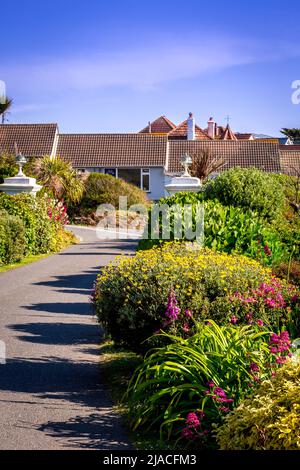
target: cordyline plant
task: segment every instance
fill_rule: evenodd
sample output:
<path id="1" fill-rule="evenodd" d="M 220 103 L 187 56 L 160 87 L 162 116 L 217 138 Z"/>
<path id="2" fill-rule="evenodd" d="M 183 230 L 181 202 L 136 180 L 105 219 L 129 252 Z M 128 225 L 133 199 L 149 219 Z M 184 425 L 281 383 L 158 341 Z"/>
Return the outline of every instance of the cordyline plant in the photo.
<path id="1" fill-rule="evenodd" d="M 225 159 L 217 157 L 208 149 L 203 149 L 200 153 L 194 154 L 192 156 L 193 163 L 191 169 L 191 175 L 199 178 L 202 182 L 206 180 L 210 174 L 216 172 L 222 168 L 226 163 Z"/>
<path id="2" fill-rule="evenodd" d="M 133 430 L 143 426 L 160 430 L 160 439 L 168 439 L 176 445 L 189 447 L 193 444 L 210 448 L 215 446 L 214 429 L 233 408 L 263 380 L 272 376 L 279 367 L 286 361 L 289 354 L 290 343 L 287 331 L 281 336 L 274 334 L 262 327 L 245 326 L 241 327 L 234 326 L 220 327 L 213 321 L 209 321 L 204 325 L 199 325 L 197 333 L 186 339 L 162 333 L 163 337 L 171 343 L 166 346 L 152 350 L 146 355 L 143 363 L 136 371 L 130 382 L 126 397 L 129 404 L 129 413 Z"/>

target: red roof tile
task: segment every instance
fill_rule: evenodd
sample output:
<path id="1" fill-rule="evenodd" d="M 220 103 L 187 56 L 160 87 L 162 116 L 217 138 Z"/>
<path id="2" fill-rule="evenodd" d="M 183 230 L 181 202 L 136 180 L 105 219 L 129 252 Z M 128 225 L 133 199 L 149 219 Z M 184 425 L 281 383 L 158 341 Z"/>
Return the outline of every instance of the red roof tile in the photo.
<path id="1" fill-rule="evenodd" d="M 36 156 L 51 155 L 54 146 L 57 129 L 57 124 L 5 124 L 0 126 L 0 152 L 6 152 L 11 154 L 15 154 L 15 143 L 17 144 L 19 152 L 20 152 L 26 156 Z"/>
<path id="2" fill-rule="evenodd" d="M 232 131 L 229 125 L 228 123 L 223 133 L 221 133 L 220 138 L 221 140 L 232 141 L 236 141 L 238 140 L 234 133 Z"/>
<path id="3" fill-rule="evenodd" d="M 280 146 L 280 160 L 281 164 L 282 172 L 288 174 L 292 176 L 300 176 L 300 146 L 298 145 L 284 145 Z M 298 148 L 290 150 L 289 147 L 298 147 Z"/>
<path id="4" fill-rule="evenodd" d="M 57 154 L 67 161 L 71 162 L 75 168 L 102 167 L 128 167 L 157 166 L 164 167 L 166 158 L 167 148 L 167 137 L 163 136 L 155 136 L 144 134 L 61 134 L 59 138 Z"/>
<path id="5" fill-rule="evenodd" d="M 188 120 L 185 120 L 180 124 L 173 130 L 168 134 L 169 139 L 185 139 L 187 138 L 188 128 Z M 195 125 L 195 136 L 196 140 L 211 140 L 211 138 L 197 125 Z"/>
<path id="6" fill-rule="evenodd" d="M 251 133 L 239 133 L 235 132 L 235 135 L 238 140 L 253 140 L 253 134 Z"/>
<path id="7" fill-rule="evenodd" d="M 152 133 L 150 134 L 167 134 L 177 126 L 169 120 L 166 116 L 161 116 L 158 118 L 149 125 L 142 130 L 141 129 L 140 133 L 147 134 Z M 150 126 L 151 128 L 151 133 L 150 131 Z"/>
<path id="8" fill-rule="evenodd" d="M 180 159 L 185 152 L 192 156 L 208 148 L 215 157 L 225 159 L 226 163 L 222 169 L 223 171 L 232 167 L 256 167 L 269 172 L 281 172 L 280 163 L 279 146 L 274 144 L 262 143 L 257 143 L 254 141 L 223 141 L 215 140 L 210 142 L 192 141 L 169 141 L 168 164 L 167 172 L 172 173 L 180 173 L 182 170 Z"/>

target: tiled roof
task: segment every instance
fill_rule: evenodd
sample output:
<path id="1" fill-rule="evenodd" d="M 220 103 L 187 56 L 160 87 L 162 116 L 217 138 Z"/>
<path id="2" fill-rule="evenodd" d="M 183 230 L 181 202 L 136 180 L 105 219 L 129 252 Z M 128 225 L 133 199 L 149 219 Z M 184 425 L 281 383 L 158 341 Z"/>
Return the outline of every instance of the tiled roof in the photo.
<path id="1" fill-rule="evenodd" d="M 167 134 L 171 131 L 177 126 L 169 120 L 166 116 L 161 116 L 158 118 L 149 125 L 142 130 L 141 129 L 140 133 L 147 134 L 152 133 L 150 134 Z M 150 131 L 150 125 L 151 127 L 151 133 Z"/>
<path id="2" fill-rule="evenodd" d="M 210 142 L 188 141 L 169 141 L 168 164 L 167 173 L 178 173 L 182 171 L 180 161 L 180 157 L 186 152 L 192 156 L 208 148 L 215 157 L 225 159 L 226 163 L 222 169 L 225 170 L 229 168 L 238 166 L 245 167 L 256 167 L 269 172 L 280 172 L 280 163 L 279 146 L 274 144 L 262 143 L 258 143 L 254 141 L 219 141 L 215 140 Z"/>
<path id="3" fill-rule="evenodd" d="M 188 120 L 185 120 L 180 124 L 173 130 L 168 134 L 168 137 L 173 140 L 174 139 L 185 139 L 187 138 L 188 126 Z M 197 125 L 195 125 L 195 136 L 196 140 L 211 140 L 211 138 Z"/>
<path id="4" fill-rule="evenodd" d="M 280 145 L 280 150 L 287 151 L 294 151 L 298 150 L 299 152 L 300 148 L 300 145 L 292 144 L 294 145 Z"/>
<path id="5" fill-rule="evenodd" d="M 253 139 L 253 135 L 250 133 L 239 133 L 235 132 L 235 135 L 238 140 L 251 140 Z"/>
<path id="6" fill-rule="evenodd" d="M 53 149 L 57 128 L 57 124 L 5 124 L 0 126 L 0 152 L 6 152 L 11 154 L 15 154 L 15 143 L 17 144 L 19 152 L 20 152 L 26 156 L 37 156 L 50 155 Z"/>
<path id="7" fill-rule="evenodd" d="M 167 137 L 161 136 L 155 136 L 144 134 L 60 134 L 58 143 L 57 154 L 67 161 L 71 162 L 75 168 L 94 167 L 128 167 L 157 166 L 164 167 L 167 150 Z"/>
<path id="8" fill-rule="evenodd" d="M 238 140 L 234 133 L 232 131 L 229 125 L 228 123 L 224 131 L 220 136 L 221 141 L 222 140 L 231 141 L 236 141 Z"/>
<path id="9" fill-rule="evenodd" d="M 289 146 L 283 145 L 280 148 L 280 159 L 282 172 L 288 174 L 292 176 L 300 176 L 300 145 L 293 145 Z M 296 149 L 293 147 L 297 147 Z M 292 149 L 289 148 L 292 147 Z"/>

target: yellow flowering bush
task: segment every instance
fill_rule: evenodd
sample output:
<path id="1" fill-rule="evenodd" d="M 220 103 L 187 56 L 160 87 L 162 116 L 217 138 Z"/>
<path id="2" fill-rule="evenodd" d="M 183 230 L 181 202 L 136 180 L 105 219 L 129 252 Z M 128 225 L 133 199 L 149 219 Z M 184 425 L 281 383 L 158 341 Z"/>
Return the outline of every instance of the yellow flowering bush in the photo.
<path id="1" fill-rule="evenodd" d="M 225 418 L 225 423 L 216 431 L 217 439 L 221 450 L 300 450 L 300 364 L 291 362 L 278 371 L 276 377 L 271 380 L 263 381 L 255 395 L 243 401 L 237 409 L 231 413 Z"/>
<path id="2" fill-rule="evenodd" d="M 123 256 L 118 258 L 104 269 L 98 277 L 95 292 L 95 306 L 99 321 L 116 342 L 125 344 L 134 349 L 139 349 L 142 342 L 162 327 L 168 302 L 168 296 L 171 289 L 176 296 L 179 308 L 184 309 L 192 309 L 194 320 L 204 320 L 208 318 L 215 320 L 224 320 L 224 314 L 228 323 L 228 301 L 226 305 L 226 312 L 221 311 L 224 299 L 238 291 L 245 292 L 271 279 L 271 271 L 263 267 L 257 262 L 246 257 L 217 253 L 208 249 L 200 250 L 191 245 L 177 242 L 173 242 L 145 251 L 140 251 L 134 257 Z"/>

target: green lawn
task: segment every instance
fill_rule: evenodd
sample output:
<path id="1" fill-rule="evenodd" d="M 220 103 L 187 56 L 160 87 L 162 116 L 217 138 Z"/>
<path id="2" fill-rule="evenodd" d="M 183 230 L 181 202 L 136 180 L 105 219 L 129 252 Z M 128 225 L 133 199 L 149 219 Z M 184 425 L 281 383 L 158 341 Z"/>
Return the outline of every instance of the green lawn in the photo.
<path id="1" fill-rule="evenodd" d="M 17 263 L 14 263 L 6 265 L 0 266 L 0 273 L 19 268 L 19 267 L 24 266 L 26 265 L 45 258 L 55 253 L 46 253 L 48 254 L 30 255 L 28 256 L 21 261 Z"/>

